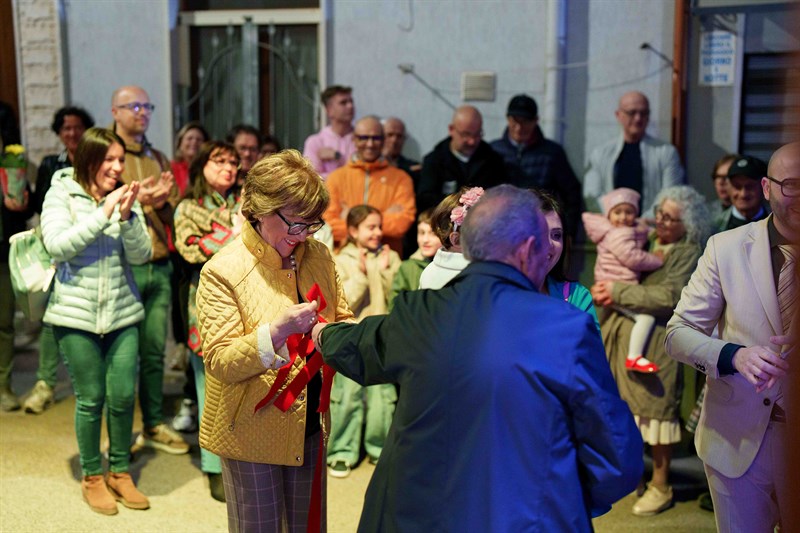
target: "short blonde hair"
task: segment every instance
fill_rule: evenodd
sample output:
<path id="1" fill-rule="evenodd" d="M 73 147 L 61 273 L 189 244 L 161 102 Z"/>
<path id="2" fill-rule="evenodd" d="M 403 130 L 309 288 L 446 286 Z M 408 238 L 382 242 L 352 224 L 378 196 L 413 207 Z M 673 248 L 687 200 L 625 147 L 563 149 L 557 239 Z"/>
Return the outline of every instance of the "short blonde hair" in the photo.
<path id="1" fill-rule="evenodd" d="M 323 181 L 310 162 L 295 149 L 287 149 L 259 160 L 250 170 L 247 175 L 243 192 L 242 214 L 252 223 L 257 222 L 260 218 L 274 214 L 280 209 L 305 219 L 320 219 L 329 204 L 330 197 Z"/>

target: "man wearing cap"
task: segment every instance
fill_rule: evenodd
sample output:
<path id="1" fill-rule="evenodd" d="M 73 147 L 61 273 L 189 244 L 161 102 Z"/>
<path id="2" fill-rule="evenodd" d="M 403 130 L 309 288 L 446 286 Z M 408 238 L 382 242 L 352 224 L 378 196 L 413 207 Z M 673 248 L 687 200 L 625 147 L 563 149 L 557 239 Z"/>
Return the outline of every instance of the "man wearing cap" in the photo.
<path id="1" fill-rule="evenodd" d="M 796 491 L 789 488 L 790 477 L 785 468 L 787 455 L 786 436 L 791 427 L 787 422 L 786 405 L 795 380 L 786 373 L 798 364 L 796 349 L 797 265 L 800 230 L 800 141 L 782 147 L 774 153 L 760 184 L 773 213 L 765 219 L 712 236 L 667 326 L 665 348 L 670 356 L 706 374 L 707 388 L 695 437 L 697 453 L 703 462 L 713 502 L 718 532 L 772 531 L 782 518 L 785 522 L 790 505 L 797 500 Z"/>
<path id="2" fill-rule="evenodd" d="M 483 139 L 482 117 L 477 108 L 466 104 L 456 109 L 448 129 L 449 137 L 438 143 L 431 152 L 424 157 L 421 176 L 417 193 L 417 207 L 420 212 L 437 205 L 448 195 L 454 193 L 464 186 L 489 188 L 507 181 L 505 169 L 502 158 Z"/>
<path id="3" fill-rule="evenodd" d="M 588 209 L 599 210 L 597 203 L 600 197 L 614 189 L 621 187 L 627 187 L 635 190 L 642 195 L 640 212 L 646 213 L 650 212 L 657 195 L 663 188 L 685 184 L 685 173 L 676 149 L 673 145 L 650 136 L 646 133 L 650 115 L 649 101 L 645 95 L 635 90 L 622 95 L 615 116 L 622 130 L 620 136 L 594 149 L 589 157 L 589 167 L 584 179 L 584 193 Z"/>
<path id="4" fill-rule="evenodd" d="M 769 206 L 765 201 L 762 191 L 761 182 L 762 178 L 767 175 L 767 164 L 760 159 L 750 156 L 741 156 L 732 162 L 727 175 L 728 189 L 731 200 L 731 206 L 724 210 L 715 221 L 714 226 L 717 231 L 724 231 L 736 228 L 755 221 L 765 219 L 770 213 Z"/>
<path id="5" fill-rule="evenodd" d="M 509 183 L 522 188 L 535 188 L 544 190 L 554 195 L 559 201 L 563 210 L 563 223 L 568 234 L 574 238 L 580 223 L 580 218 L 583 207 L 581 185 L 574 172 L 562 147 L 558 144 L 544 137 L 541 129 L 538 124 L 538 107 L 534 99 L 524 93 L 513 97 L 508 104 L 507 113 L 508 125 L 501 138 L 492 142 L 491 147 L 503 158 Z"/>

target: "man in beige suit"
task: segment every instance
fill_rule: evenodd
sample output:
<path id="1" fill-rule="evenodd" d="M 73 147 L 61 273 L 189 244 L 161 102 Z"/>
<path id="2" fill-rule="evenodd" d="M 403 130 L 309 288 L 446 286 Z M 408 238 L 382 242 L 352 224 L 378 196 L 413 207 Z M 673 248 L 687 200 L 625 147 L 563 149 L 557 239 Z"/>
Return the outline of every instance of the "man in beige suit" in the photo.
<path id="1" fill-rule="evenodd" d="M 790 495 L 786 487 L 784 434 L 786 430 L 785 400 L 790 381 L 785 377 L 791 363 L 797 366 L 794 344 L 796 337 L 788 331 L 794 305 L 786 306 L 787 294 L 796 299 L 797 280 L 792 255 L 796 260 L 800 230 L 800 143 L 791 143 L 775 152 L 769 163 L 768 175 L 761 179 L 762 190 L 774 213 L 769 218 L 712 236 L 667 326 L 666 349 L 671 356 L 707 374 L 708 387 L 695 439 L 699 457 L 704 461 L 719 531 L 771 531 L 789 505 Z"/>

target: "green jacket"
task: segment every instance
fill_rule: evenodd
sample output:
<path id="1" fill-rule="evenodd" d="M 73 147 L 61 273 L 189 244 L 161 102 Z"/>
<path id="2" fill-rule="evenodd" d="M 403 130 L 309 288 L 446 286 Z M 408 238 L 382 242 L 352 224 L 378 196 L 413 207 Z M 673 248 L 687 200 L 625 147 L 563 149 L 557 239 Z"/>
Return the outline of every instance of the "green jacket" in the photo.
<path id="1" fill-rule="evenodd" d="M 414 291 L 419 289 L 419 282 L 422 272 L 425 268 L 431 262 L 431 258 L 425 258 L 418 250 L 406 260 L 402 262 L 393 280 L 388 299 L 389 303 L 389 311 L 391 311 L 395 297 L 402 291 Z"/>
<path id="2" fill-rule="evenodd" d="M 52 293 L 43 321 L 50 324 L 82 330 L 97 334 L 104 334 L 135 324 L 144 318 L 144 310 L 129 265 L 148 263 L 152 250 L 141 206 L 136 202 L 129 220 L 121 222 L 117 208 L 109 220 L 103 212 L 103 200 L 98 204 L 73 178 L 73 168 L 68 168 L 54 176 L 43 205 L 41 223 L 44 246 L 58 265 Z"/>

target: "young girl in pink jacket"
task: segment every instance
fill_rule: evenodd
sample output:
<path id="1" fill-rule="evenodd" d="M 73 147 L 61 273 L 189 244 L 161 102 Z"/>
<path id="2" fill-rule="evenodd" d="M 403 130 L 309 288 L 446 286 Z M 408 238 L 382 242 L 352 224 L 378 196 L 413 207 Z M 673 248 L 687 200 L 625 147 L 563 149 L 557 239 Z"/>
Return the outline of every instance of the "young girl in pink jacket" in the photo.
<path id="1" fill-rule="evenodd" d="M 655 270 L 662 266 L 663 258 L 647 252 L 643 248 L 648 239 L 649 228 L 643 220 L 637 218 L 640 195 L 635 190 L 627 188 L 618 188 L 600 198 L 603 214 L 583 212 L 583 221 L 588 237 L 597 244 L 597 257 L 594 273 L 595 281 L 611 281 L 638 284 L 641 272 Z M 626 368 L 630 371 L 653 373 L 658 371 L 659 367 L 642 355 L 655 322 L 655 317 L 616 306 L 614 307 L 634 320 L 626 363 Z"/>

